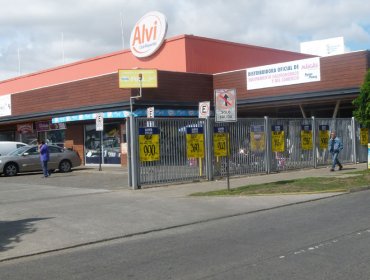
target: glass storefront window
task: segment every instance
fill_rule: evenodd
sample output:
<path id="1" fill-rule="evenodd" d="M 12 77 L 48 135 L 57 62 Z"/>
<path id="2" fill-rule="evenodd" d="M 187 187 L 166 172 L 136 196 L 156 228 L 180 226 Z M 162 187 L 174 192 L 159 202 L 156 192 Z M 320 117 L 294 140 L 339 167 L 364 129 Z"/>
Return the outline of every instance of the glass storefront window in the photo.
<path id="1" fill-rule="evenodd" d="M 103 139 L 103 147 L 102 152 L 103 156 L 102 164 L 121 164 L 120 138 L 120 124 L 116 123 L 111 124 L 104 124 Z M 95 124 L 85 125 L 85 160 L 86 164 L 99 164 L 101 147 L 100 149 L 100 140 L 101 132 L 94 129 L 96 128 Z"/>
<path id="2" fill-rule="evenodd" d="M 26 133 L 19 133 L 19 137 L 18 135 L 20 141 L 29 145 L 33 145 L 37 144 L 37 132 L 28 132 Z"/>
<path id="3" fill-rule="evenodd" d="M 14 131 L 1 131 L 0 134 L 0 141 L 13 141 L 15 140 L 14 135 Z"/>
<path id="4" fill-rule="evenodd" d="M 44 142 L 50 145 L 54 145 L 58 146 L 62 148 L 64 147 L 65 134 L 65 130 L 52 130 L 50 131 L 38 132 L 38 139 L 41 141 L 46 141 Z M 37 144 L 37 139 L 35 139 L 33 144 Z"/>

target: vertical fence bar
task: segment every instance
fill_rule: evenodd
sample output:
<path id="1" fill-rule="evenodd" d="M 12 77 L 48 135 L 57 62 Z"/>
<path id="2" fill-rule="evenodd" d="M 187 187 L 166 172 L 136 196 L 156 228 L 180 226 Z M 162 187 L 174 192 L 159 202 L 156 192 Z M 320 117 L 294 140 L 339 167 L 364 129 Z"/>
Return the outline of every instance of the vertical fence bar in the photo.
<path id="1" fill-rule="evenodd" d="M 270 122 L 268 117 L 266 116 L 265 115 L 264 120 L 265 138 L 266 136 L 265 145 L 265 163 L 266 173 L 269 174 L 270 174 L 271 170 L 271 160 L 272 156 L 271 149 L 271 137 Z"/>
<path id="2" fill-rule="evenodd" d="M 127 139 L 127 154 L 128 172 L 128 183 L 129 187 L 132 187 L 132 167 L 131 156 L 132 158 L 131 149 L 131 118 L 126 118 L 126 131 Z"/>
<path id="3" fill-rule="evenodd" d="M 313 162 L 313 166 L 316 170 L 317 166 L 317 155 L 316 151 L 318 148 L 317 149 L 316 132 L 316 120 L 314 116 L 312 116 L 312 142 L 313 146 L 312 150 L 313 156 L 312 155 Z"/>
<path id="4" fill-rule="evenodd" d="M 357 145 L 356 128 L 356 122 L 354 117 L 352 117 L 351 120 L 352 139 L 352 145 L 353 163 L 356 164 L 358 162 L 357 157 L 357 148 L 356 150 Z"/>
<path id="5" fill-rule="evenodd" d="M 214 173 L 212 161 L 212 143 L 213 127 L 211 121 L 209 117 L 207 117 L 205 121 L 205 129 L 206 155 L 206 164 L 207 178 L 209 181 L 213 180 L 213 173 Z"/>
<path id="6" fill-rule="evenodd" d="M 134 189 L 134 190 L 139 188 L 138 175 L 137 146 L 137 127 L 134 116 L 130 114 L 130 130 L 131 150 L 131 169 L 132 177 L 131 182 L 132 180 L 132 189 Z"/>

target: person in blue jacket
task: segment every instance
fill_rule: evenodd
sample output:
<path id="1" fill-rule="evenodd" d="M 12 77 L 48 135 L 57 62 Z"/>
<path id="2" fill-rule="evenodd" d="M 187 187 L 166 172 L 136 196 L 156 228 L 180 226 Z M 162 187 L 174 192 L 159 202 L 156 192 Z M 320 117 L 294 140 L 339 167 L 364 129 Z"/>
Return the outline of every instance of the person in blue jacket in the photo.
<path id="1" fill-rule="evenodd" d="M 335 170 L 335 166 L 338 165 L 339 166 L 339 170 L 342 170 L 343 168 L 342 164 L 339 162 L 338 157 L 339 154 L 342 149 L 343 151 L 343 145 L 341 139 L 336 136 L 336 132 L 331 130 L 329 143 L 328 146 L 330 154 L 331 152 L 332 158 L 332 167 L 330 170 L 330 171 L 334 171 Z"/>
<path id="2" fill-rule="evenodd" d="M 44 141 L 41 141 L 41 144 L 39 148 L 40 153 L 40 157 L 42 166 L 43 172 L 45 178 L 49 177 L 48 167 L 49 155 L 49 149 L 47 145 Z"/>

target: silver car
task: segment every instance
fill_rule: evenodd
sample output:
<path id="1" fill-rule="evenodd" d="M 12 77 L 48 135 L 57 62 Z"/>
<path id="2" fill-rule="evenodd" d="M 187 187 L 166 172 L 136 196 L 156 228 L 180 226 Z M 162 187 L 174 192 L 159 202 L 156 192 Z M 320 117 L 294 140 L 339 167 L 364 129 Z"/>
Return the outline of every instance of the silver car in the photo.
<path id="1" fill-rule="evenodd" d="M 41 171 L 42 169 L 39 152 L 37 146 L 24 146 L 13 151 L 6 155 L 0 157 L 0 174 L 2 173 L 6 176 L 13 176 L 19 173 L 33 171 Z M 72 167 L 73 168 L 81 165 L 81 160 L 76 152 L 55 146 L 49 145 L 49 149 L 50 157 L 48 164 L 48 169 L 52 171 L 57 169 L 61 172 L 70 172 Z"/>

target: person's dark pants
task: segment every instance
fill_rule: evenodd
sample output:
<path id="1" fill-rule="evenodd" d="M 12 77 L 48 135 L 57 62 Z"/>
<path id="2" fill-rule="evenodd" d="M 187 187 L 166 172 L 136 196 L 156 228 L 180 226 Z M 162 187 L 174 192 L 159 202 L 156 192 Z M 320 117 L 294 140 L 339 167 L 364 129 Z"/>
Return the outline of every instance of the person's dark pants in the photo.
<path id="1" fill-rule="evenodd" d="M 44 177 L 48 177 L 49 176 L 48 167 L 48 161 L 42 161 L 41 164 L 42 162 L 42 166 Z"/>
<path id="2" fill-rule="evenodd" d="M 332 169 L 335 169 L 335 167 L 337 164 L 340 168 L 342 165 L 339 161 L 338 158 L 339 152 L 335 152 L 333 153 L 332 154 Z"/>

